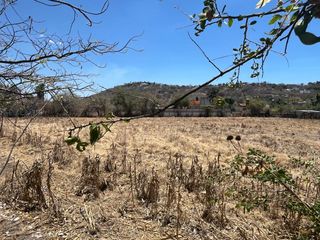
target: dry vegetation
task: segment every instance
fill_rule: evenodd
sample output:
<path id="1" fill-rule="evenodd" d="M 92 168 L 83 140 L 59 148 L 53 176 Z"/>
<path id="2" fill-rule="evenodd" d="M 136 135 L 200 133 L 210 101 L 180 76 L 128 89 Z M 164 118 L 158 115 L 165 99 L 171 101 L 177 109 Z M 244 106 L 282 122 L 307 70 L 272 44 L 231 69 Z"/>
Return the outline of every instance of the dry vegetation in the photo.
<path id="1" fill-rule="evenodd" d="M 318 239 L 320 213 L 316 204 L 320 197 L 319 165 L 320 141 L 320 122 L 315 120 L 244 118 L 157 118 L 139 120 L 115 125 L 109 134 L 93 147 L 81 153 L 66 145 L 63 141 L 67 134 L 64 130 L 71 126 L 67 119 L 39 119 L 32 123 L 14 150 L 11 161 L 5 171 L 0 177 L 0 239 L 288 239 L 308 237 Z M 1 150 L 0 155 L 0 167 L 4 163 L 12 145 L 19 135 L 27 120 L 6 119 L 0 137 Z M 93 120 L 77 118 L 77 123 Z M 232 140 L 226 141 L 228 136 L 241 136 Z"/>

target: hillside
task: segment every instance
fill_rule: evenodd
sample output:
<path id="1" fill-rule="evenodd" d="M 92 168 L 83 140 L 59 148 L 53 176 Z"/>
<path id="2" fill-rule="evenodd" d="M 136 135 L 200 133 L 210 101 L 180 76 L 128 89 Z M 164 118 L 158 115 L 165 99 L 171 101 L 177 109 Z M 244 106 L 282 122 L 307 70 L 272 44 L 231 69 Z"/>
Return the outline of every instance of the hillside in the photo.
<path id="1" fill-rule="evenodd" d="M 286 112 L 301 109 L 309 109 L 320 110 L 320 82 L 305 84 L 271 84 L 263 82 L 264 83 L 242 83 L 241 85 L 231 86 L 228 84 L 210 85 L 205 87 L 198 92 L 193 94 L 180 106 L 176 106 L 177 108 L 181 107 L 185 108 L 194 107 L 192 102 L 195 98 L 199 100 L 198 107 L 209 106 L 215 107 L 215 100 L 220 99 L 226 100 L 229 105 L 230 101 L 234 107 L 245 104 L 249 101 L 252 103 L 259 103 L 260 105 L 267 106 L 275 111 Z M 123 105 L 130 105 L 134 111 L 136 111 L 134 104 L 138 104 L 137 108 L 145 105 L 151 103 L 155 106 L 160 107 L 165 105 L 172 101 L 176 98 L 196 87 L 191 85 L 185 86 L 172 85 L 144 82 L 135 82 L 108 89 L 90 97 L 90 99 L 95 99 L 95 102 L 104 102 L 112 110 Z"/>
<path id="2" fill-rule="evenodd" d="M 112 99 L 115 95 L 120 93 L 124 93 L 133 97 L 142 97 L 150 98 L 157 101 L 159 103 L 166 104 L 168 101 L 175 100 L 173 99 L 195 87 L 191 85 L 186 86 L 174 85 L 170 85 L 157 83 L 143 82 L 133 82 L 135 83 L 130 83 L 122 85 L 117 86 L 103 91 L 95 95 L 91 96 L 92 97 L 98 96 L 107 99 Z M 201 93 L 207 93 L 208 88 L 204 88 L 206 89 L 201 90 Z"/>
<path id="3" fill-rule="evenodd" d="M 305 84 L 271 84 L 263 82 L 264 83 L 243 83 L 238 86 L 229 86 L 228 84 L 210 85 L 200 90 L 197 94 L 193 94 L 192 96 L 205 94 L 209 97 L 213 89 L 217 89 L 217 93 L 216 95 L 224 97 L 231 97 L 237 100 L 243 100 L 249 98 L 259 98 L 266 101 L 275 101 L 279 100 L 292 103 L 293 102 L 308 102 L 320 92 L 320 82 Z M 196 86 L 189 85 L 185 86 L 161 84 L 157 83 L 141 82 L 137 82 L 133 83 L 129 83 L 105 90 L 95 95 L 91 96 L 92 97 L 98 96 L 107 99 L 111 99 L 116 93 L 124 93 L 129 95 L 150 97 L 156 100 L 160 103 L 166 103 L 178 96 L 196 87 Z"/>
<path id="4" fill-rule="evenodd" d="M 283 84 L 255 83 L 245 83 L 231 86 L 228 84 L 210 85 L 191 95 L 186 99 L 177 104 L 174 108 L 180 109 L 199 108 L 197 109 L 209 108 L 214 111 L 217 110 L 221 112 L 219 115 L 228 116 L 227 111 L 233 116 L 278 116 L 291 114 L 297 110 L 305 109 L 320 110 L 320 82 L 305 84 Z M 118 116 L 128 116 L 151 113 L 173 101 L 173 100 L 196 87 L 191 85 L 186 86 L 172 85 L 144 82 L 136 82 L 122 85 L 102 91 L 88 97 L 75 97 L 67 93 L 61 96 L 58 101 L 49 101 L 43 112 L 43 116 L 65 116 L 67 111 L 70 116 L 104 116 L 109 113 L 112 112 Z M 25 100 L 23 104 L 16 105 L 12 104 L 7 106 L 5 112 L 6 116 L 28 116 L 34 114 L 37 110 L 40 103 L 38 98 L 35 96 Z M 4 97 L 9 98 L 6 94 Z"/>

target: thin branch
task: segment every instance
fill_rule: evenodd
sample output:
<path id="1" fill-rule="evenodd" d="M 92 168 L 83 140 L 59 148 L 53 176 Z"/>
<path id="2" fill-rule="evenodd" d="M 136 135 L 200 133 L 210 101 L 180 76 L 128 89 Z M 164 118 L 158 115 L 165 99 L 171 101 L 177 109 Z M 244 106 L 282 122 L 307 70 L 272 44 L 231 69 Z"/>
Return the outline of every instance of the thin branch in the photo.
<path id="1" fill-rule="evenodd" d="M 251 18 L 264 16 L 271 15 L 283 12 L 286 12 L 285 9 L 275 9 L 277 10 L 272 10 L 267 12 L 263 12 L 251 14 L 245 15 L 235 15 L 217 16 L 212 18 L 212 20 L 216 20 L 216 19 L 220 20 L 231 19 L 247 19 Z M 210 22 L 205 25 L 208 26 L 215 24 L 215 22 Z"/>
<path id="2" fill-rule="evenodd" d="M 243 40 L 241 48 L 243 48 L 240 51 L 240 59 L 244 58 L 243 57 L 243 50 L 244 50 L 246 46 L 247 38 L 248 28 L 249 18 L 246 18 L 244 31 L 243 36 Z M 240 65 L 237 70 L 237 79 L 239 82 L 239 80 L 241 69 Z"/>
<path id="3" fill-rule="evenodd" d="M 190 33 L 188 33 L 188 35 L 190 39 L 197 47 L 208 61 L 209 63 L 221 73 L 222 71 L 207 55 L 205 52 L 197 42 L 191 37 Z"/>
<path id="4" fill-rule="evenodd" d="M 94 12 L 88 11 L 82 8 L 68 2 L 59 0 L 47 0 L 52 3 L 51 4 L 44 2 L 41 0 L 34 0 L 34 1 L 47 6 L 51 7 L 64 6 L 68 7 L 74 11 L 74 17 L 76 12 L 77 12 L 83 16 L 87 21 L 89 26 L 93 26 L 93 22 L 91 18 L 90 19 L 90 15 L 100 15 L 106 12 L 109 6 L 109 1 L 104 1 L 104 2 L 99 12 Z"/>
<path id="5" fill-rule="evenodd" d="M 86 53 L 91 52 L 102 54 L 111 53 L 117 53 L 122 52 L 128 48 L 129 44 L 137 38 L 141 36 L 142 35 L 138 35 L 131 37 L 120 49 L 114 49 L 118 44 L 119 43 L 112 44 L 114 45 L 97 44 L 90 42 L 85 45 L 83 45 L 83 48 L 79 50 L 69 51 L 65 53 L 58 54 L 54 53 L 47 54 L 36 57 L 32 57 L 32 56 L 28 59 L 14 60 L 0 60 L 0 64 L 6 64 L 11 65 L 13 64 L 18 65 L 16 64 L 33 63 L 40 62 L 44 60 L 53 59 L 63 59 L 76 55 L 78 56 Z"/>

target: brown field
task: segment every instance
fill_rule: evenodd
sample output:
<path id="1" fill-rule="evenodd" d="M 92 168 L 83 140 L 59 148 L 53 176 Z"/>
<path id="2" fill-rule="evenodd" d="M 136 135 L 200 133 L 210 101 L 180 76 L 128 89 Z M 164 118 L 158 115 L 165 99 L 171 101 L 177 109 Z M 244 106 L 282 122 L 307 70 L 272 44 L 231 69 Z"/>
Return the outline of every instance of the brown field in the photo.
<path id="1" fill-rule="evenodd" d="M 295 190 L 301 199 L 311 204 L 317 201 L 320 185 L 315 179 L 320 176 L 315 173 L 320 160 L 320 120 L 264 118 L 151 118 L 116 124 L 102 140 L 82 153 L 76 151 L 73 146 L 68 147 L 63 141 L 67 135 L 66 129 L 72 125 L 68 119 L 44 118 L 34 120 L 15 148 L 11 159 L 4 173 L 0 177 L 0 239 L 290 239 L 308 233 L 310 223 L 308 219 L 284 208 L 283 204 L 290 200 L 286 191 L 282 185 L 257 182 L 242 172 L 235 173 L 230 170 L 236 154 L 245 155 L 249 148 L 256 148 L 275 158 L 277 166 L 283 167 L 289 171 L 297 183 Z M 42 162 L 40 186 L 44 195 L 44 203 L 32 202 L 33 206 L 26 199 L 22 200 L 17 197 L 27 179 L 24 174 L 36 160 Z M 82 172 L 83 158 L 90 156 L 93 160 L 99 154 L 100 166 L 96 173 L 98 178 L 105 183 L 103 191 L 98 192 L 98 197 L 93 193 L 79 192 L 78 187 L 86 174 Z M 28 119 L 5 119 L 4 136 L 0 138 L 0 168 L 4 164 L 13 143 Z M 259 205 L 249 211 L 239 204 L 244 191 L 248 194 L 254 192 L 260 197 L 266 193 L 270 193 L 268 207 L 264 208 Z M 47 183 L 49 168 L 48 160 L 55 156 L 50 179 L 52 195 Z M 241 141 L 226 141 L 228 135 L 241 136 Z M 97 120 L 97 119 L 78 119 L 74 122 L 81 123 Z M 213 165 L 213 172 L 207 171 L 210 161 Z M 84 139 L 88 134 L 86 129 L 81 133 Z"/>

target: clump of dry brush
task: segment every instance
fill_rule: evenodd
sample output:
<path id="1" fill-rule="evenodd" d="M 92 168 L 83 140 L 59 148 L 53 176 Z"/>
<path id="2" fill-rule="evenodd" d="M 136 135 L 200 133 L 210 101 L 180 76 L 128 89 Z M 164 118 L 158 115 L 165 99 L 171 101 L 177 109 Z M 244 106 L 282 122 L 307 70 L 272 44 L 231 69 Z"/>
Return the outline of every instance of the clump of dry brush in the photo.
<path id="1" fill-rule="evenodd" d="M 137 199 L 141 201 L 146 204 L 146 206 L 153 203 L 157 203 L 159 201 L 160 197 L 159 188 L 160 190 L 160 183 L 158 175 L 154 169 L 153 168 L 150 176 L 147 172 L 148 171 L 140 171 L 136 180 L 136 184 L 135 187 Z"/>
<path id="2" fill-rule="evenodd" d="M 103 179 L 101 175 L 100 164 L 101 161 L 99 156 L 98 155 L 94 158 L 90 157 L 91 156 L 83 158 L 81 174 L 76 191 L 76 195 L 81 196 L 85 195 L 85 200 L 93 200 L 99 197 L 99 193 L 102 191 L 106 190 L 108 187 L 108 182 L 107 182 Z"/>
<path id="3" fill-rule="evenodd" d="M 244 153 L 237 137 L 233 147 L 239 150 L 239 154 L 228 163 L 221 164 L 220 153 L 216 158 L 210 159 L 205 163 L 197 156 L 182 156 L 181 154 L 169 155 L 165 168 L 158 169 L 156 164 L 147 168 L 141 152 L 137 149 L 130 155 L 125 144 L 120 145 L 112 144 L 104 161 L 100 156 L 83 158 L 79 181 L 76 184 L 76 195 L 83 196 L 85 201 L 98 199 L 102 191 L 109 190 L 117 190 L 119 181 L 121 185 L 121 191 L 128 192 L 125 204 L 132 202 L 132 206 L 147 209 L 145 218 L 161 222 L 161 226 L 174 232 L 173 238 L 178 238 L 188 234 L 200 234 L 203 239 L 218 238 L 226 238 L 223 232 L 230 228 L 234 238 L 252 239 L 256 238 L 268 239 L 268 234 L 262 231 L 255 233 L 243 223 L 233 220 L 241 216 L 252 216 L 258 213 L 266 219 L 277 223 L 269 231 L 274 233 L 274 237 L 317 239 L 320 233 L 320 192 L 318 159 L 306 161 L 299 159 L 293 159 L 291 164 L 303 172 L 298 176 L 294 176 L 285 168 L 277 163 L 273 157 L 255 149 L 249 149 L 248 153 Z M 29 211 L 51 208 L 55 205 L 54 196 L 51 190 L 52 163 L 64 166 L 68 165 L 66 150 L 57 142 L 48 158 L 52 160 L 45 166 L 44 161 L 36 161 L 29 169 L 17 161 L 1 188 L 3 193 L 2 198 Z M 98 228 L 90 208 L 83 208 L 81 213 L 88 224 L 90 231 L 96 233 Z M 121 216 L 125 216 L 125 212 L 119 210 Z M 255 228 L 259 230 L 260 225 Z"/>
<path id="4" fill-rule="evenodd" d="M 52 159 L 49 155 L 46 162 L 45 159 L 37 160 L 29 167 L 19 161 L 16 161 L 11 171 L 6 176 L 0 187 L 2 194 L 0 199 L 13 207 L 25 211 L 41 211 L 48 209 L 52 212 L 54 217 L 60 217 L 61 214 L 55 201 L 55 197 L 51 189 L 52 176 L 53 170 Z"/>
<path id="5" fill-rule="evenodd" d="M 320 232 L 320 207 L 318 194 L 320 185 L 319 181 L 310 183 L 310 179 L 300 180 L 305 177 L 301 175 L 298 182 L 285 168 L 277 163 L 273 157 L 255 149 L 250 149 L 246 154 L 241 152 L 228 164 L 220 165 L 220 154 L 212 161 L 208 161 L 207 170 L 205 170 L 197 157 L 193 157 L 189 166 L 182 155 L 170 156 L 163 174 L 165 178 L 161 181 L 159 176 L 151 169 L 151 178 L 146 168 L 138 172 L 136 162 L 142 162 L 138 154 L 134 155 L 132 169 L 130 165 L 129 175 L 132 194 L 132 198 L 136 198 L 148 207 L 150 203 L 157 204 L 158 211 L 153 211 L 153 218 L 161 221 L 163 226 L 172 226 L 173 222 L 177 230 L 175 235 L 178 236 L 180 230 L 190 224 L 190 217 L 183 217 L 187 214 L 192 214 L 186 207 L 186 202 L 192 193 L 198 201 L 194 203 L 202 210 L 201 218 L 206 222 L 214 225 L 221 229 L 236 227 L 230 219 L 235 217 L 234 214 L 244 214 L 253 215 L 259 212 L 267 219 L 282 223 L 275 226 L 278 236 L 303 237 L 316 237 Z M 238 229 L 241 236 L 253 237 L 257 236 L 248 230 Z M 312 172 L 313 180 L 318 173 Z M 149 190 L 153 188 L 152 197 Z M 260 234 L 259 237 L 268 237 Z M 198 224 L 197 229 L 202 229 Z"/>
<path id="6" fill-rule="evenodd" d="M 44 165 L 39 161 L 35 161 L 30 168 L 21 166 L 18 161 L 13 168 L 11 176 L 8 175 L 7 178 L 2 186 L 2 197 L 6 202 L 15 204 L 17 206 L 24 209 L 25 211 L 40 210 L 47 208 L 47 206 L 43 189 Z"/>

